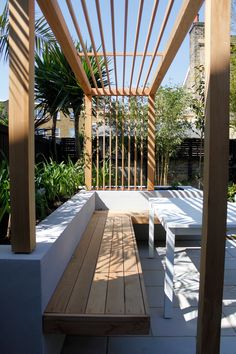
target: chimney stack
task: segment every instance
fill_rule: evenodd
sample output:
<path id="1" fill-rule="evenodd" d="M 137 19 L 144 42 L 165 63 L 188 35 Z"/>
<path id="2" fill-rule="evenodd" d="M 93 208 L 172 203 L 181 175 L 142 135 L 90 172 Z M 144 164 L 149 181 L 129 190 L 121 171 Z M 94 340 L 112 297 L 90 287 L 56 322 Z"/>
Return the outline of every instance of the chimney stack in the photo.
<path id="1" fill-rule="evenodd" d="M 199 12 L 194 19 L 193 23 L 195 23 L 199 22 Z"/>

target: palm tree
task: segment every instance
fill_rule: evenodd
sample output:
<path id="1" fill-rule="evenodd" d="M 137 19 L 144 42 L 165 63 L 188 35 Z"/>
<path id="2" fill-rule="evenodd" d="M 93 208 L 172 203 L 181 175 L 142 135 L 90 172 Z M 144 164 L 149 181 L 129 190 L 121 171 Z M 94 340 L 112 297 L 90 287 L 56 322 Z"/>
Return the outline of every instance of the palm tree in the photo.
<path id="1" fill-rule="evenodd" d="M 79 119 L 83 104 L 84 93 L 75 75 L 67 61 L 61 49 L 57 44 L 47 49 L 47 56 L 50 56 L 51 60 L 45 63 L 46 67 L 47 68 L 38 70 L 38 64 L 43 65 L 39 55 L 36 55 L 36 86 L 40 80 L 42 83 L 42 90 L 46 91 L 45 86 L 49 87 L 53 86 L 52 91 L 50 89 L 48 93 L 50 96 L 54 94 L 53 107 L 53 113 L 57 110 L 62 110 L 64 114 L 69 115 L 71 110 L 73 111 L 74 119 L 75 140 L 76 158 L 78 159 L 80 156 L 79 131 Z M 97 64 L 94 57 L 90 57 L 90 61 L 93 73 L 98 87 L 101 87 L 101 83 Z M 106 69 L 104 60 L 100 57 L 99 62 L 101 69 L 104 86 L 108 85 L 106 74 Z M 92 79 L 90 70 L 86 61 L 82 57 L 82 64 L 89 81 L 92 85 Z M 38 93 L 36 96 L 37 101 L 42 102 L 40 95 L 40 90 L 37 89 Z M 78 43 L 76 47 L 78 51 L 82 51 Z M 46 60 L 46 56 L 42 56 L 42 60 Z M 91 48 L 87 48 L 88 52 L 92 50 Z"/>
<path id="2" fill-rule="evenodd" d="M 52 149 L 54 158 L 57 158 L 56 139 L 56 132 L 57 116 L 59 111 L 64 111 L 64 113 L 68 113 L 66 106 L 67 98 L 64 91 L 62 86 L 58 87 L 58 80 L 60 80 L 60 73 L 57 60 L 54 50 L 50 50 L 50 47 L 45 46 L 44 50 L 40 56 L 37 52 L 35 55 L 35 98 L 36 104 L 35 109 L 42 113 L 43 119 L 38 123 L 36 118 L 36 127 L 43 123 L 52 119 Z"/>
<path id="3" fill-rule="evenodd" d="M 56 41 L 54 35 L 48 25 L 44 17 L 39 17 L 41 18 L 36 19 L 35 26 L 35 48 L 37 52 L 41 52 L 44 47 L 45 44 L 50 45 L 55 43 Z M 0 59 L 4 58 L 4 61 L 8 59 L 9 50 L 8 52 L 9 47 L 8 43 L 9 33 L 9 11 L 8 0 L 7 0 L 2 13 L 0 16 Z"/>

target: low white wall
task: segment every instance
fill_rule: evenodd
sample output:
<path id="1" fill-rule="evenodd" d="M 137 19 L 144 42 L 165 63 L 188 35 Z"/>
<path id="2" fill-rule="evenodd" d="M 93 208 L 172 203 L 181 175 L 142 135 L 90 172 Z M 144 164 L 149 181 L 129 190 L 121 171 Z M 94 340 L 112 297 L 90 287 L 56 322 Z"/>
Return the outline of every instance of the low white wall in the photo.
<path id="1" fill-rule="evenodd" d="M 144 191 L 96 191 L 96 210 L 108 210 L 106 209 L 125 211 L 149 211 L 149 198 L 154 197 L 182 198 L 191 197 L 199 197 L 203 196 L 203 192 L 200 190 L 190 186 L 181 186 L 182 190 L 166 190 Z M 135 235 L 137 240 L 148 241 L 148 225 L 134 225 Z M 160 225 L 155 225 L 154 234 L 155 240 L 164 241 L 165 239 L 165 232 L 164 228 Z M 199 236 L 178 235 L 175 240 L 199 240 Z"/>
<path id="2" fill-rule="evenodd" d="M 96 210 L 104 210 L 108 209 L 117 210 L 124 210 L 141 211 L 149 209 L 148 199 L 152 197 L 169 197 L 167 198 L 176 197 L 180 198 L 191 197 L 195 197 L 202 196 L 203 192 L 197 189 L 190 186 L 180 186 L 185 190 L 166 190 L 144 191 L 96 191 Z"/>
<path id="3" fill-rule="evenodd" d="M 95 208 L 95 195 L 93 191 L 89 193 L 80 193 L 64 204 L 37 226 L 36 233 L 37 245 L 35 251 L 29 255 L 19 254 L 12 254 L 10 246 L 0 245 L 0 279 L 1 283 L 0 300 L 0 350 L 1 354 L 56 354 L 60 352 L 64 337 L 65 336 L 43 335 L 42 326 L 42 315 L 47 304 L 76 246 L 88 223 Z"/>

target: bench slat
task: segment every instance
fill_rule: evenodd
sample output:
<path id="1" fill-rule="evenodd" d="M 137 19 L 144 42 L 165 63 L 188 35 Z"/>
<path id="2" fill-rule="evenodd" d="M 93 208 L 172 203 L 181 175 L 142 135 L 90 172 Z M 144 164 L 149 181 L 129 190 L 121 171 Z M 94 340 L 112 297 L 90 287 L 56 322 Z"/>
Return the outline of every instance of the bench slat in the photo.
<path id="1" fill-rule="evenodd" d="M 125 312 L 127 315 L 134 314 L 145 314 L 144 304 L 143 302 L 142 291 L 139 276 L 139 274 L 129 273 L 125 273 Z"/>
<path id="2" fill-rule="evenodd" d="M 108 287 L 107 291 L 107 295 L 106 308 L 105 313 L 108 314 L 125 314 L 125 308 L 124 287 L 124 273 L 122 272 L 116 272 L 114 273 L 109 273 Z"/>
<path id="3" fill-rule="evenodd" d="M 66 313 L 85 313 L 85 311 L 91 286 L 91 284 L 96 266 L 98 254 L 102 238 L 106 220 L 106 216 L 100 216 L 96 229 L 94 233 L 91 241 L 88 248 L 82 267 L 80 268 L 79 275 L 75 283 L 74 288 L 69 300 L 68 304 L 66 308 Z"/>
<path id="4" fill-rule="evenodd" d="M 95 232 L 98 222 L 100 218 L 98 214 L 94 214 L 91 219 L 72 257 L 50 301 L 45 311 L 49 313 L 52 312 L 63 312 L 65 311 L 76 280 L 78 276 L 78 269 L 80 269 L 86 254 L 89 245 L 94 232 Z"/>

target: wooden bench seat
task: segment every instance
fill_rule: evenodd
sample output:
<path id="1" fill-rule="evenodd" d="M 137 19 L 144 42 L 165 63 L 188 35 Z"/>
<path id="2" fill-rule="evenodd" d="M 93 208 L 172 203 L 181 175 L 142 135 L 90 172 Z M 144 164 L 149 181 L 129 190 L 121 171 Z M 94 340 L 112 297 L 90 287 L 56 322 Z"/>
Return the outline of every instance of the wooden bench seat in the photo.
<path id="1" fill-rule="evenodd" d="M 43 318 L 44 333 L 61 333 L 79 335 L 103 335 L 126 334 L 149 334 L 150 322 L 141 267 L 131 219 L 130 216 L 95 212 L 90 221 L 85 232 L 70 261 L 45 311 Z"/>

